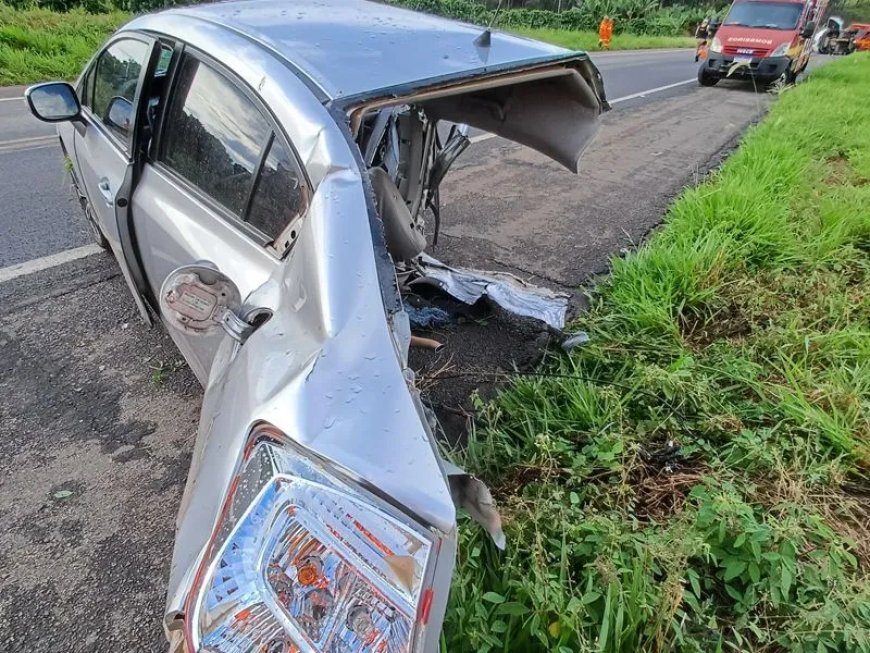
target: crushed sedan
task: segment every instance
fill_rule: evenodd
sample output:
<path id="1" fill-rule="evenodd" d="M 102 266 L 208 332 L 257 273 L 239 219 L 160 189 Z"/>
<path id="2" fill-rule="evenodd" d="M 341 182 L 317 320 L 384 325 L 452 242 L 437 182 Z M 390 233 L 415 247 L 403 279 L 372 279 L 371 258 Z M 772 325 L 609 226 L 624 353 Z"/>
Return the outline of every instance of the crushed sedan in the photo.
<path id="1" fill-rule="evenodd" d="M 433 236 L 423 215 L 439 217 L 439 185 L 469 142 L 469 129 L 486 131 L 538 150 L 573 171 L 596 130 L 599 114 L 608 109 L 600 74 L 585 54 L 364 0 L 251 0 L 173 9 L 136 18 L 109 39 L 74 85 L 58 82 L 35 85 L 25 93 L 31 109 L 41 120 L 56 122 L 76 190 L 96 240 L 114 254 L 145 322 L 159 317 L 205 389 L 199 430 L 177 522 L 164 625 L 172 652 L 436 651 L 456 556 L 456 509 L 465 509 L 504 547 L 499 517 L 486 486 L 440 457 L 433 435 L 433 416 L 421 400 L 407 358 L 413 337 L 403 296 L 413 284 L 430 283 L 464 302 L 486 295 L 505 309 L 562 328 L 565 316 L 565 298 L 498 274 L 446 266 L 425 251 Z"/>

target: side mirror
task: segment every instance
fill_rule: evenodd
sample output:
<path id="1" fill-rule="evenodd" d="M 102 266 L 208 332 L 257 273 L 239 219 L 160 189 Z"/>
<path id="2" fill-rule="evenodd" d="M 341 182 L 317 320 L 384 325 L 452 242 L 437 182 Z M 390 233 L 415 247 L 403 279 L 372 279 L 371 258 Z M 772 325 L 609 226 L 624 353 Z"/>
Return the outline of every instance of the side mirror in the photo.
<path id="1" fill-rule="evenodd" d="M 133 104 L 128 100 L 121 96 L 115 96 L 110 101 L 106 113 L 105 120 L 108 125 L 125 134 L 129 134 L 133 119 Z"/>
<path id="2" fill-rule="evenodd" d="M 816 25 L 815 21 L 808 21 L 802 30 L 800 34 L 801 38 L 805 38 L 804 39 L 812 37 L 816 29 Z"/>
<path id="3" fill-rule="evenodd" d="M 241 301 L 239 288 L 211 262 L 204 261 L 195 264 L 183 266 L 173 271 L 162 284 L 159 299 L 161 313 L 170 326 L 190 336 L 205 336 L 213 334 L 222 329 L 235 340 L 243 342 L 254 329 L 239 316 Z"/>
<path id="4" fill-rule="evenodd" d="M 65 82 L 48 82 L 29 87 L 25 92 L 25 97 L 31 112 L 38 119 L 49 123 L 77 120 L 80 116 L 80 103 L 75 90 L 71 85 Z"/>

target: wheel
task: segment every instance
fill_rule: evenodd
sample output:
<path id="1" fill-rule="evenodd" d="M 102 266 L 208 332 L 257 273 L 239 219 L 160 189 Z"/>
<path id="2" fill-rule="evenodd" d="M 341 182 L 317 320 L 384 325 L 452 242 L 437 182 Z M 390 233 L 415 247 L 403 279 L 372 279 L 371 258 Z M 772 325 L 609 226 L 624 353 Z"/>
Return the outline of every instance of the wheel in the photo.
<path id="1" fill-rule="evenodd" d="M 701 86 L 709 87 L 713 86 L 718 83 L 719 77 L 712 74 L 708 72 L 705 65 L 700 67 L 698 73 L 698 81 Z"/>
<path id="2" fill-rule="evenodd" d="M 81 202 L 87 223 L 93 239 L 98 246 L 104 250 L 109 250 L 109 244 L 98 223 L 86 199 L 82 198 Z"/>
<path id="3" fill-rule="evenodd" d="M 72 182 L 72 190 L 77 198 L 85 218 L 93 240 L 101 248 L 105 250 L 109 250 L 109 244 L 101 229 L 88 201 L 87 197 L 81 192 L 77 177 L 71 163 L 67 157 L 69 174 Z"/>

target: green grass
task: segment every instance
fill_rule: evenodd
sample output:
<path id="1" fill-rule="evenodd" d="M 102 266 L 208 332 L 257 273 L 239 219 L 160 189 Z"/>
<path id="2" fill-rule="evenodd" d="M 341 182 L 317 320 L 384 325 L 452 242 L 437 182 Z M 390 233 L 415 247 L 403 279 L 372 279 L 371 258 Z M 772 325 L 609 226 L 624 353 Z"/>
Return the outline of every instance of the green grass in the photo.
<path id="1" fill-rule="evenodd" d="M 129 19 L 129 15 L 122 12 L 99 14 L 88 14 L 81 10 L 59 13 L 44 9 L 17 10 L 0 3 L 0 85 L 27 84 L 45 80 L 60 79 L 72 80 L 76 77 L 95 51 L 115 29 Z"/>
<path id="2" fill-rule="evenodd" d="M 518 377 L 492 403 L 480 404 L 478 423 L 467 448 L 453 456 L 491 486 L 504 520 L 509 549 L 501 554 L 471 520 L 461 522 L 459 555 L 442 647 L 449 652 L 746 652 L 870 652 L 870 152 L 870 54 L 842 58 L 813 72 L 807 81 L 782 93 L 764 122 L 747 135 L 741 147 L 710 180 L 686 192 L 672 205 L 662 229 L 635 253 L 612 261 L 612 275 L 594 292 L 591 310 L 573 326 L 588 332 L 593 340 L 570 355 L 553 354 L 539 375 Z"/>
<path id="3" fill-rule="evenodd" d="M 506 28 L 510 31 L 520 35 L 550 43 L 573 50 L 595 51 L 600 49 L 598 45 L 598 34 L 593 31 L 580 31 L 548 29 L 514 28 Z M 657 48 L 695 48 L 695 40 L 687 36 L 655 36 L 624 33 L 614 35 L 611 45 L 612 50 L 652 49 Z"/>

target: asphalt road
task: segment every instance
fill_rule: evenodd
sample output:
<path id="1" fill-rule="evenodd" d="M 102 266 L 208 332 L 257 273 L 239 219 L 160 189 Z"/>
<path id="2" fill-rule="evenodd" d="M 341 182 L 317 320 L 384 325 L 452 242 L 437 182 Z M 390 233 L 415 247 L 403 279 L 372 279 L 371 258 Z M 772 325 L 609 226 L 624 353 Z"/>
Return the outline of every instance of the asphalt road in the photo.
<path id="1" fill-rule="evenodd" d="M 79 208 L 72 196 L 59 145 L 52 126 L 37 120 L 30 115 L 21 96 L 22 89 L 0 89 L 0 208 L 0 268 L 89 243 L 89 234 Z"/>
<path id="2" fill-rule="evenodd" d="M 39 122 L 30 115 L 22 96 L 23 88 L 2 88 L 0 92 L 0 207 L 0 268 L 30 260 L 89 243 L 90 237 L 78 207 L 70 192 L 61 154 L 51 125 Z M 613 100 L 693 78 L 697 69 L 690 50 L 664 50 L 656 51 L 600 53 L 592 56 L 604 76 L 607 95 Z M 464 158 L 474 156 L 470 151 Z"/>

